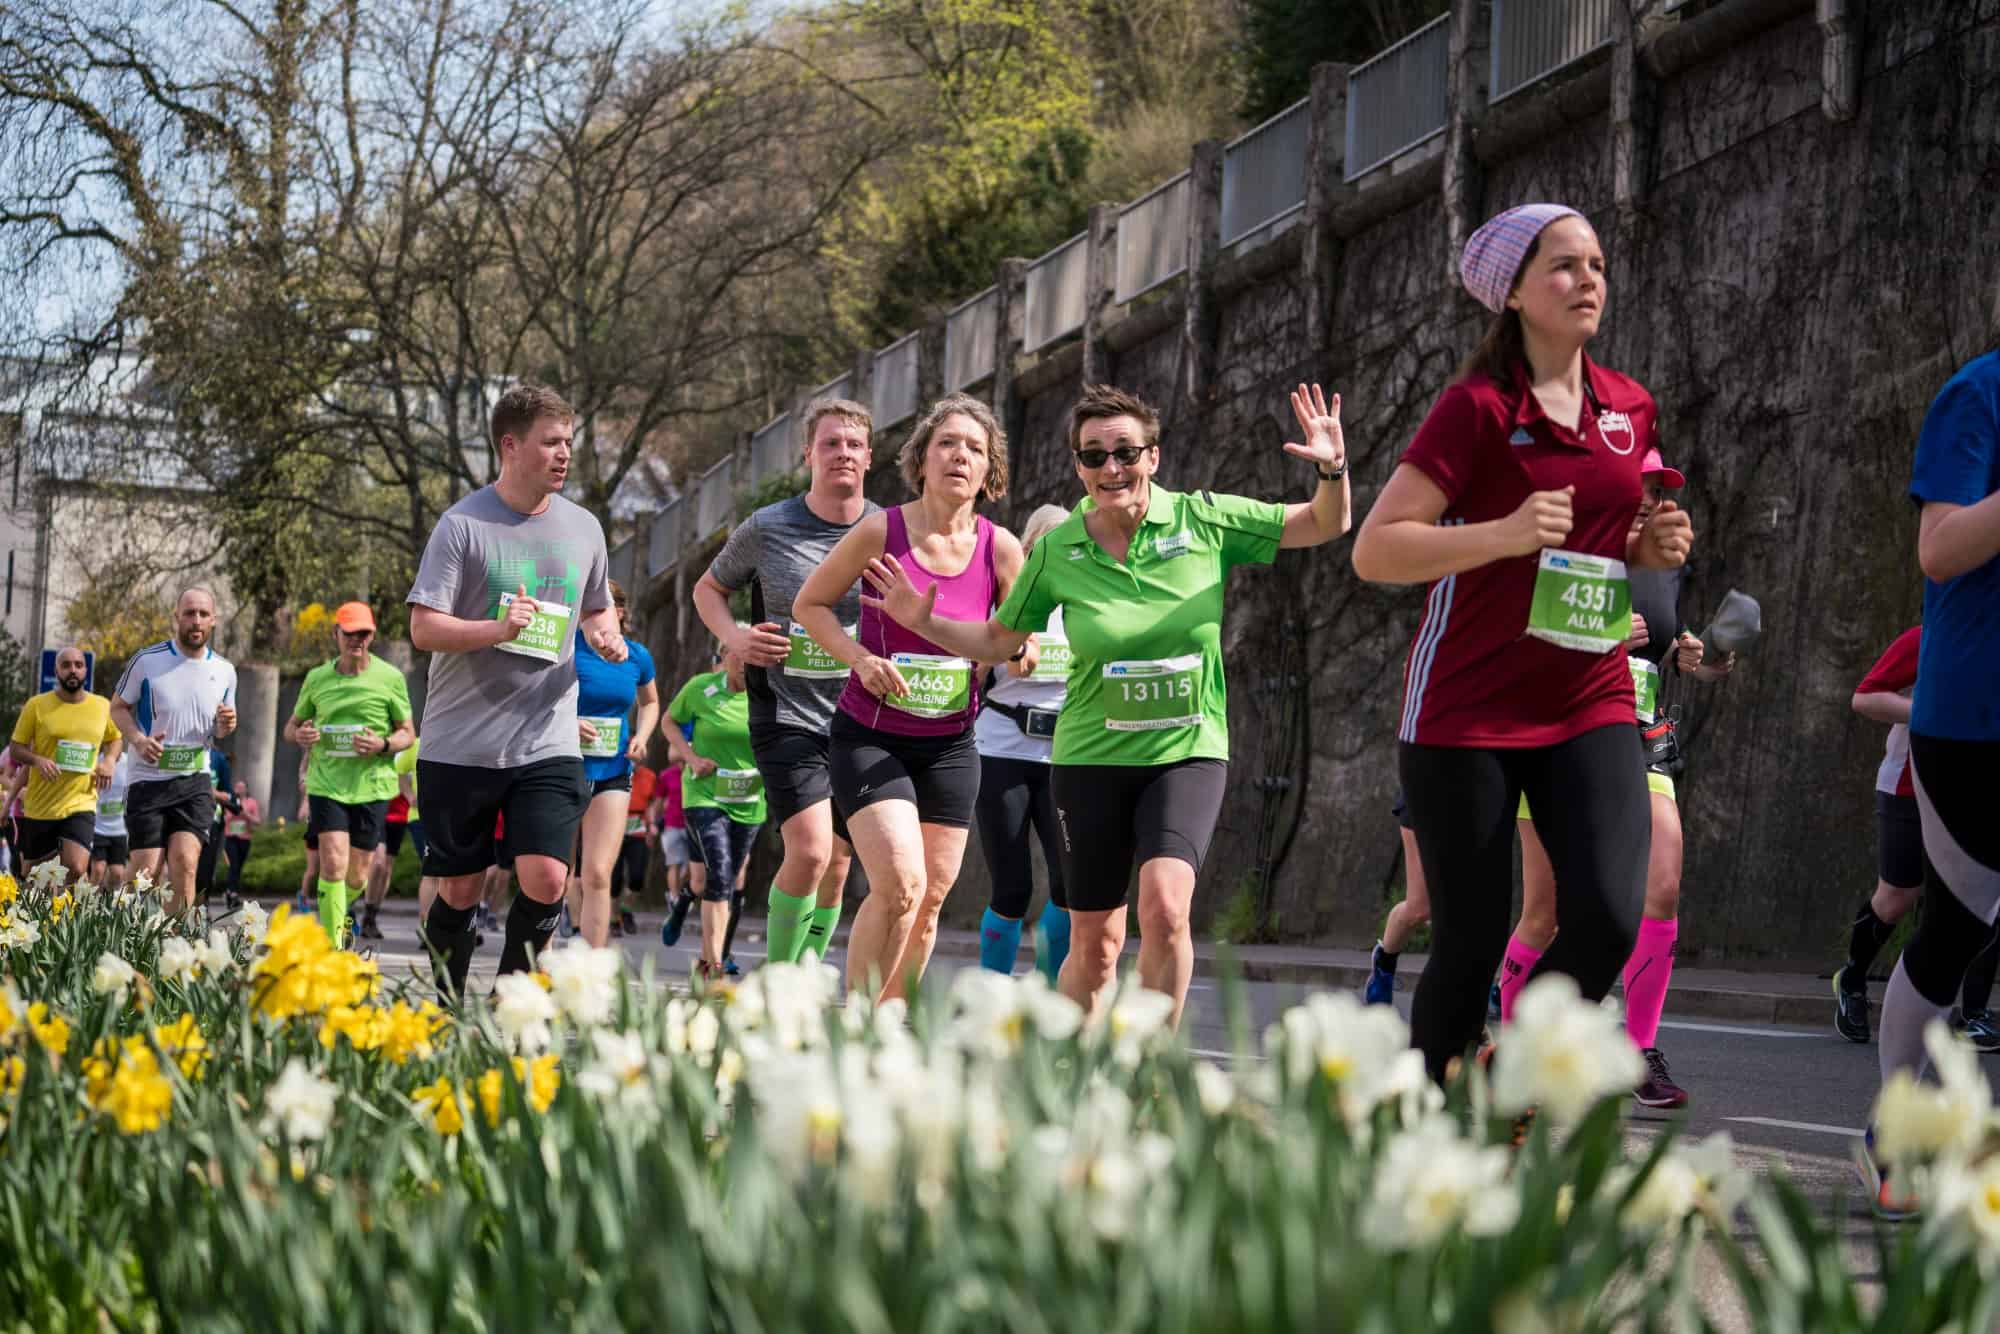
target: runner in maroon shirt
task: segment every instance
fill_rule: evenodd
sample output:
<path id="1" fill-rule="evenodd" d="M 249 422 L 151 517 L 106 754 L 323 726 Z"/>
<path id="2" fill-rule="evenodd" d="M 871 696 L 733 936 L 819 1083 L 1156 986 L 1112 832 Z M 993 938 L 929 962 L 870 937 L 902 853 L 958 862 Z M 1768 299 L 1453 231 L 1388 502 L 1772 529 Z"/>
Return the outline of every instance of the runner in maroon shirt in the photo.
<path id="1" fill-rule="evenodd" d="M 1669 499 L 1637 530 L 1642 460 L 1659 443 L 1654 400 L 1636 381 L 1590 362 L 1582 348 L 1597 333 L 1608 286 L 1597 236 L 1573 208 L 1541 203 L 1503 212 L 1473 235 L 1460 261 L 1466 287 L 1496 316 L 1479 348 L 1437 402 L 1362 527 L 1353 553 L 1357 574 L 1371 582 L 1430 585 L 1408 662 L 1398 734 L 1406 801 L 1431 887 L 1433 951 L 1413 1000 L 1413 1037 L 1436 1079 L 1476 1040 L 1510 925 L 1515 811 L 1527 794 L 1556 873 L 1561 931 L 1539 968 L 1573 976 L 1587 999 L 1602 999 L 1631 951 L 1642 905 L 1650 840 L 1650 808 L 1624 644 L 1631 628 L 1626 563 L 1668 569 L 1684 563 L 1694 537 L 1687 516 Z"/>

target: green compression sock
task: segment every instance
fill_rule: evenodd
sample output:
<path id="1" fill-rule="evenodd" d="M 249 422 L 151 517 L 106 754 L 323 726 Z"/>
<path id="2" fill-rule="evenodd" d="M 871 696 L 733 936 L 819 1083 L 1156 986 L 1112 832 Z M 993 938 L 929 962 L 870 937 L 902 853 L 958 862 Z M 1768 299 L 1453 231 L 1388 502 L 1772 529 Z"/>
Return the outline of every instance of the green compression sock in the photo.
<path id="1" fill-rule="evenodd" d="M 814 902 L 812 896 L 795 897 L 784 893 L 774 883 L 769 892 L 767 915 L 767 962 L 792 962 L 796 960 L 800 947 L 804 940 L 808 917 Z"/>
<path id="2" fill-rule="evenodd" d="M 330 880 L 321 877 L 317 882 L 319 920 L 336 948 L 343 946 L 343 934 L 346 925 L 348 898 L 348 887 L 344 880 Z"/>
<path id="3" fill-rule="evenodd" d="M 832 934 L 840 916 L 841 907 L 837 904 L 829 907 L 815 907 L 811 910 L 800 954 L 801 959 L 807 950 L 824 959 L 830 947 Z"/>

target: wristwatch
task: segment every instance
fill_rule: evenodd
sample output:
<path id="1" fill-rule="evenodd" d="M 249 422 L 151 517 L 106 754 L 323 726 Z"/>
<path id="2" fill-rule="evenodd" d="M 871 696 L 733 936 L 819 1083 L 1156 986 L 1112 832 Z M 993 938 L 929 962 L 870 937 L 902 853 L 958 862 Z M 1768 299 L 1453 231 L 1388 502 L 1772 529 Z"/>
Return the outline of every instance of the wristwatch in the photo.
<path id="1" fill-rule="evenodd" d="M 1340 465 L 1330 472 L 1315 465 L 1319 478 L 1326 481 L 1336 481 L 1343 477 L 1347 470 L 1347 462 L 1343 460 Z"/>

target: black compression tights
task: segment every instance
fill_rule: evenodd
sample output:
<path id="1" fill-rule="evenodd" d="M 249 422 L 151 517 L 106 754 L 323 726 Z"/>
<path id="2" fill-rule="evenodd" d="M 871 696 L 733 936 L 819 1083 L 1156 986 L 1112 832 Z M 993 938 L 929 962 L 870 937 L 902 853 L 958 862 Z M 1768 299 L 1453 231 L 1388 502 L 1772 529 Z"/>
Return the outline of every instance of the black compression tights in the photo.
<path id="1" fill-rule="evenodd" d="M 1413 1000 L 1412 1035 L 1434 1079 L 1442 1081 L 1448 1060 L 1463 1055 L 1477 1039 L 1484 1019 L 1488 991 L 1511 928 L 1517 812 L 1521 795 L 1526 793 L 1555 875 L 1560 932 L 1535 971 L 1571 975 L 1587 1000 L 1605 996 L 1631 953 L 1643 904 L 1652 819 L 1637 728 L 1623 724 L 1600 728 L 1547 748 L 1512 750 L 1400 744 L 1399 757 L 1406 802 L 1430 888 L 1432 951 Z"/>

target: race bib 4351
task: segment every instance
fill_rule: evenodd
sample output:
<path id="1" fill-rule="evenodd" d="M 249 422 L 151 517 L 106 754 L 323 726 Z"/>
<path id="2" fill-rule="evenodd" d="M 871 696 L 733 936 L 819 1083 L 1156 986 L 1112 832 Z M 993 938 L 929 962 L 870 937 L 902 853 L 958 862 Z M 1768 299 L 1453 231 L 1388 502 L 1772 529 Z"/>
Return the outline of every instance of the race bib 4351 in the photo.
<path id="1" fill-rule="evenodd" d="M 1631 634 L 1631 600 L 1625 563 L 1614 559 L 1565 550 L 1543 549 L 1540 558 L 1526 633 L 1562 647 L 1588 653 L 1605 653 L 1622 646 Z"/>

